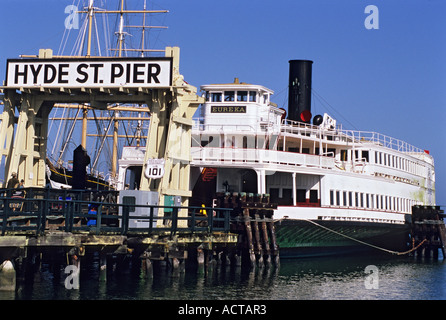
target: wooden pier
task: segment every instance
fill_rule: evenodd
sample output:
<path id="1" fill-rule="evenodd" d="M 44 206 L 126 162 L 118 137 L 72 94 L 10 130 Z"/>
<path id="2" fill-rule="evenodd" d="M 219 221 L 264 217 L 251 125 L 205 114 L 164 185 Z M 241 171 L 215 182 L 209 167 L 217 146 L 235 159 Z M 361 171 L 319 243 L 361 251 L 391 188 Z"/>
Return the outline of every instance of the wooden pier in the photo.
<path id="1" fill-rule="evenodd" d="M 411 235 L 412 233 L 413 248 L 418 247 L 416 253 L 418 257 L 431 257 L 438 258 L 439 248 L 442 252 L 444 260 L 446 257 L 445 251 L 446 241 L 446 230 L 444 220 L 446 216 L 439 206 L 421 206 L 417 205 L 412 207 L 412 228 Z"/>
<path id="2" fill-rule="evenodd" d="M 99 256 L 100 279 L 105 280 L 111 257 L 115 262 L 129 256 L 134 264 L 138 264 L 147 276 L 153 276 L 153 266 L 162 263 L 173 270 L 183 270 L 187 267 L 206 271 L 217 265 L 254 268 L 273 263 L 278 263 L 278 250 L 275 238 L 272 217 L 274 205 L 270 204 L 268 196 L 253 196 L 248 194 L 232 195 L 225 194 L 218 198 L 219 208 L 138 205 L 117 203 L 117 193 L 112 191 L 93 191 L 57 190 L 37 188 L 28 188 L 19 190 L 24 193 L 23 197 L 12 196 L 18 190 L 2 190 L 0 200 L 0 262 L 11 261 L 14 267 L 17 279 L 25 279 L 41 260 L 52 261 L 61 265 L 71 266 L 76 270 L 80 270 L 80 264 L 90 256 L 94 255 Z M 147 216 L 132 216 L 135 207 L 146 207 Z M 134 219 L 147 223 L 142 227 L 133 227 L 130 222 Z M 168 211 L 169 215 L 156 215 L 158 209 Z M 184 217 L 179 215 L 179 210 L 188 210 L 188 216 Z"/>
<path id="3" fill-rule="evenodd" d="M 237 246 L 237 256 L 241 257 L 245 263 L 249 263 L 251 267 L 275 264 L 279 264 L 279 250 L 276 239 L 273 218 L 273 213 L 278 204 L 270 203 L 270 198 L 268 194 L 263 194 L 243 193 L 223 193 L 217 194 L 217 207 L 232 209 L 231 214 L 232 218 L 231 231 L 238 235 Z"/>

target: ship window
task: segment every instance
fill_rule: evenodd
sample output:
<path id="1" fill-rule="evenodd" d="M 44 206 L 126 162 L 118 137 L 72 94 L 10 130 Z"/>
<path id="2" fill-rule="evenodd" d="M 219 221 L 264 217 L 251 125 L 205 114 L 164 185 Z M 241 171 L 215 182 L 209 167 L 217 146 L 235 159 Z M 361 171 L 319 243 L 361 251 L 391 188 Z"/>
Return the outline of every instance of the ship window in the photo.
<path id="1" fill-rule="evenodd" d="M 345 190 L 343 193 L 343 205 L 346 206 L 347 206 L 347 193 Z"/>
<path id="2" fill-rule="evenodd" d="M 341 161 L 345 161 L 349 160 L 347 158 L 347 150 L 341 150 Z"/>
<path id="3" fill-rule="evenodd" d="M 237 101 L 241 101 L 246 102 L 248 97 L 248 92 L 246 91 L 237 91 Z"/>
<path id="4" fill-rule="evenodd" d="M 268 95 L 264 94 L 266 95 L 263 95 L 263 103 L 266 104 L 267 104 L 268 100 Z"/>
<path id="5" fill-rule="evenodd" d="M 222 94 L 220 93 L 213 93 L 211 94 L 212 102 L 221 102 L 222 100 Z"/>
<path id="6" fill-rule="evenodd" d="M 249 101 L 252 102 L 256 102 L 256 92 L 254 91 L 250 91 L 249 94 Z"/>
<path id="7" fill-rule="evenodd" d="M 205 97 L 206 101 L 210 101 L 210 95 L 209 91 L 206 91 L 205 93 Z"/>
<path id="8" fill-rule="evenodd" d="M 270 199 L 271 203 L 278 203 L 279 201 L 279 188 L 270 188 L 269 192 L 270 194 Z"/>
<path id="9" fill-rule="evenodd" d="M 318 190 L 310 190 L 310 200 L 309 198 L 310 203 L 318 203 Z"/>
<path id="10" fill-rule="evenodd" d="M 297 189 L 296 192 L 296 199 L 297 197 L 296 201 L 299 202 L 306 202 L 306 190 L 304 189 Z M 310 200 L 311 198 L 311 191 L 310 193 Z"/>
<path id="11" fill-rule="evenodd" d="M 224 94 L 224 101 L 234 101 L 235 92 L 233 91 L 225 91 Z"/>
<path id="12" fill-rule="evenodd" d="M 279 198 L 279 204 L 282 205 L 291 205 L 293 204 L 292 195 L 292 189 L 284 188 L 282 190 L 282 198 Z"/>
<path id="13" fill-rule="evenodd" d="M 331 157 L 335 157 L 336 151 L 336 149 L 334 148 L 328 148 L 326 154 L 325 152 L 325 156 Z"/>
<path id="14" fill-rule="evenodd" d="M 138 190 L 139 188 L 142 172 L 142 166 L 130 166 L 126 169 L 125 176 L 125 189 L 134 190 Z"/>
<path id="15" fill-rule="evenodd" d="M 333 190 L 330 190 L 330 205 L 334 205 L 334 194 Z"/>
<path id="16" fill-rule="evenodd" d="M 201 146 L 204 147 L 205 147 L 213 141 L 213 136 L 209 136 L 208 140 L 202 140 L 201 142 Z"/>
<path id="17" fill-rule="evenodd" d="M 366 161 L 364 162 L 369 162 L 369 152 L 366 150 L 362 150 L 362 158 Z"/>
<path id="18" fill-rule="evenodd" d="M 353 205 L 353 197 L 352 192 L 349 192 L 349 206 L 352 207 Z"/>

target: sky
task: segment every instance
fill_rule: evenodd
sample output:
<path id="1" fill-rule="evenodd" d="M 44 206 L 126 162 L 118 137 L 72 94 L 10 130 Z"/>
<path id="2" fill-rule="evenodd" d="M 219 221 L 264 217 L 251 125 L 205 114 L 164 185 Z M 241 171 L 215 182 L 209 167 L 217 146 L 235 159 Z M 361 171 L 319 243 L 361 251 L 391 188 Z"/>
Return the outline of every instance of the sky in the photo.
<path id="1" fill-rule="evenodd" d="M 206 84 L 232 82 L 236 76 L 243 82 L 263 85 L 275 91 L 272 100 L 281 107 L 287 107 L 288 60 L 307 59 L 314 61 L 312 114 L 328 112 L 348 129 L 377 132 L 403 140 L 417 147 L 428 150 L 436 162 L 436 192 L 437 204 L 446 205 L 446 167 L 443 160 L 446 156 L 446 60 L 446 18 L 446 0 L 265 0 L 261 1 L 243 0 L 208 1 L 202 0 L 149 0 L 148 9 L 167 9 L 169 13 L 152 16 L 152 25 L 163 25 L 169 28 L 152 32 L 150 45 L 162 50 L 165 46 L 177 46 L 181 47 L 180 71 L 187 82 L 197 87 Z M 21 54 L 37 54 L 39 48 L 50 48 L 58 52 L 65 32 L 66 8 L 79 0 L 0 0 L 0 25 L 2 32 L 2 41 L 0 45 L 0 78 L 5 78 L 6 58 L 16 58 Z M 143 0 L 132 0 L 128 6 L 142 8 Z M 70 38 L 65 48 L 72 47 L 74 39 Z M 376 10 L 364 12 L 370 4 Z M 99 7 L 108 1 L 95 1 Z M 117 1 L 108 0 L 109 4 Z"/>

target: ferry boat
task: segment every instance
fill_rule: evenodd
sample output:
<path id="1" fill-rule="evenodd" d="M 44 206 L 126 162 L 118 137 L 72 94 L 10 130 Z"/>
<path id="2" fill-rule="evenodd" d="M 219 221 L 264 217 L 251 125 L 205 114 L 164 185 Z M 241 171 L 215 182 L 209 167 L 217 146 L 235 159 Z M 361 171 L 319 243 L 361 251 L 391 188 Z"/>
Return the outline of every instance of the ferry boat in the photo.
<path id="1" fill-rule="evenodd" d="M 332 254 L 347 251 L 372 248 L 397 251 L 406 250 L 410 242 L 409 236 L 412 205 L 433 205 L 435 201 L 435 181 L 434 160 L 428 151 L 411 146 L 406 142 L 374 132 L 346 130 L 329 114 L 311 115 L 311 96 L 312 60 L 290 60 L 288 111 L 272 103 L 273 91 L 261 85 L 244 83 L 235 78 L 234 83 L 201 85 L 205 101 L 202 106 L 200 118 L 195 120 L 192 134 L 191 149 L 192 154 L 190 188 L 192 195 L 189 205 L 213 207 L 217 192 L 269 194 L 270 201 L 279 205 L 274 213 L 277 239 L 281 257 L 297 257 Z M 117 190 L 139 189 L 144 163 L 145 145 L 123 146 L 116 179 L 108 182 L 91 179 L 96 190 L 98 181 L 105 187 Z M 58 171 L 49 164 L 48 173 L 50 182 L 55 182 L 53 187 L 69 187 L 70 174 Z M 113 141 L 113 163 L 117 154 L 117 141 Z M 92 1 L 88 11 L 93 12 Z M 121 23 L 120 35 L 124 34 Z M 148 51 L 142 47 L 141 53 Z"/>
<path id="2" fill-rule="evenodd" d="M 193 129 L 191 178 L 193 191 L 191 204 L 213 206 L 212 200 L 217 192 L 239 192 L 269 194 L 270 201 L 279 204 L 274 214 L 277 238 L 281 257 L 300 257 L 333 254 L 355 250 L 378 249 L 394 252 L 406 251 L 411 245 L 409 237 L 412 205 L 433 205 L 435 201 L 435 181 L 434 160 L 427 150 L 417 148 L 403 141 L 375 132 L 345 130 L 334 118 L 327 114 L 311 116 L 311 94 L 312 60 L 290 60 L 288 114 L 271 101 L 273 91 L 261 85 L 243 83 L 236 78 L 234 83 L 201 85 L 206 101 Z"/>

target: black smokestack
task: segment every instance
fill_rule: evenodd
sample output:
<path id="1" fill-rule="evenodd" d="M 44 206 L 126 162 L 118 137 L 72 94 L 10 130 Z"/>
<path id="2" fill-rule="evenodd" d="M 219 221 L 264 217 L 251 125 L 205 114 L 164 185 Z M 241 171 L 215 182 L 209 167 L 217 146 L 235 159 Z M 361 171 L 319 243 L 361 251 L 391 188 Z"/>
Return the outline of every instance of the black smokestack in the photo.
<path id="1" fill-rule="evenodd" d="M 311 93 L 312 71 L 312 65 L 313 61 L 307 60 L 290 60 L 289 85 L 288 110 L 288 119 L 308 123 L 311 121 Z"/>

